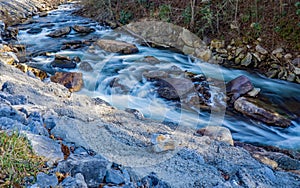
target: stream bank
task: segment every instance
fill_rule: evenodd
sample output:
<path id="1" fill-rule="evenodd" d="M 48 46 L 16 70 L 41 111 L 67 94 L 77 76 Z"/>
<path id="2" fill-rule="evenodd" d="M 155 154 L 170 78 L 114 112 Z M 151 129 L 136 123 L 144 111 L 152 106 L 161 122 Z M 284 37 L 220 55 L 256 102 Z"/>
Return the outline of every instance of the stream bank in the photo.
<path id="1" fill-rule="evenodd" d="M 299 168 L 299 159 L 297 153 L 282 154 L 279 150 L 272 152 L 261 149 L 252 149 L 251 155 L 241 147 L 232 146 L 233 142 L 230 131 L 225 128 L 214 128 L 200 131 L 196 135 L 195 130 L 184 127 L 176 129 L 174 134 L 174 125 L 161 121 L 153 121 L 149 117 L 144 118 L 136 111 L 128 109 L 124 111 L 112 107 L 96 96 L 88 97 L 74 93 L 59 85 L 46 81 L 42 82 L 29 72 L 29 77 L 14 68 L 1 64 L 1 77 L 3 109 L 2 119 L 9 123 L 3 125 L 2 129 L 19 128 L 30 132 L 36 136 L 27 136 L 35 144 L 35 150 L 50 159 L 49 166 L 58 161 L 58 165 L 49 176 L 41 174 L 37 179 L 40 184 L 50 179 L 54 180 L 52 185 L 57 185 L 56 172 L 64 174 L 72 173 L 61 183 L 67 187 L 68 183 L 80 182 L 80 187 L 86 184 L 91 187 L 102 185 L 119 185 L 133 187 L 157 185 L 164 187 L 212 187 L 216 186 L 225 187 L 253 186 L 272 187 L 279 187 L 283 184 L 292 187 L 299 187 L 298 176 L 281 170 L 297 172 Z M 108 53 L 94 46 L 90 48 L 91 52 L 86 58 L 92 66 L 85 70 L 95 69 L 99 60 L 96 54 L 101 55 L 104 60 L 114 60 L 111 66 L 108 62 L 101 73 L 105 78 L 116 74 L 115 68 L 125 65 L 118 59 L 124 59 L 136 66 L 144 62 L 156 64 L 168 65 L 176 60 L 188 67 L 188 58 L 180 54 L 168 55 L 173 52 L 144 48 L 138 45 L 138 49 L 143 53 L 138 57 L 121 54 L 114 54 L 115 59 L 107 58 Z M 48 45 L 58 42 L 62 42 L 61 39 L 41 38 L 42 49 L 49 51 L 55 49 L 51 53 L 37 53 L 30 62 L 43 68 L 65 60 L 72 66 L 77 61 L 73 54 L 81 54 L 77 47 L 90 42 L 89 37 L 94 34 L 83 36 L 73 29 L 69 32 L 67 28 L 67 35 L 72 40 L 77 37 L 84 37 L 88 39 L 78 42 L 63 41 L 64 48 Z M 59 20 L 60 11 L 53 11 L 46 20 L 54 18 L 59 23 L 57 27 L 42 30 L 41 36 L 47 35 L 59 28 L 66 28 L 75 23 L 95 29 L 97 35 L 106 35 L 107 39 L 121 35 L 112 33 L 109 28 L 103 28 L 92 22 L 76 17 L 68 17 L 69 24 L 63 25 L 66 20 Z M 31 37 L 37 38 L 36 35 L 26 35 L 27 31 L 33 28 L 24 26 L 19 36 L 24 36 L 29 52 L 34 52 L 37 46 L 31 45 Z M 146 50 L 151 50 L 147 53 L 165 56 L 161 61 L 149 56 L 147 60 L 133 62 L 129 61 L 143 58 L 147 55 Z M 49 155 L 50 148 L 45 150 L 39 150 L 38 146 L 43 144 L 41 140 L 45 141 L 45 146 L 57 148 L 54 151 L 55 155 Z M 67 5 L 59 8 L 67 16 L 70 9 Z M 69 54 L 70 58 L 62 58 L 57 51 L 64 50 L 61 55 Z M 103 91 L 101 84 L 104 80 L 98 79 L 99 91 Z M 54 141 L 48 139 L 49 134 L 53 136 L 58 140 Z M 121 87 L 115 79 L 111 85 Z M 89 169 L 96 165 L 100 168 L 93 170 Z M 70 164 L 74 165 L 76 169 L 69 169 Z M 174 67 L 174 73 L 179 72 L 178 68 Z M 125 169 L 120 164 L 130 168 Z M 134 74 L 132 67 L 129 71 Z M 153 78 L 149 74 L 145 77 Z M 128 173 L 131 178 L 128 182 Z M 60 146 L 64 149 L 62 154 Z M 94 86 L 91 92 L 95 92 Z M 16 125 L 10 128 L 10 124 Z M 157 176 L 150 173 L 155 172 Z M 83 167 L 89 170 L 84 171 Z M 162 181 L 158 180 L 157 175 Z"/>

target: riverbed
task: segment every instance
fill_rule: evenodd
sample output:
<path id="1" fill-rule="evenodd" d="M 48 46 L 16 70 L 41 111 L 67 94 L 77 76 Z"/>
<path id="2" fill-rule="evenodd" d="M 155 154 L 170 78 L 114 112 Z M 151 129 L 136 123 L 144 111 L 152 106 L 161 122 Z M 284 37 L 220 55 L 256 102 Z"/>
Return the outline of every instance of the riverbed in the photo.
<path id="1" fill-rule="evenodd" d="M 129 108 L 136 109 L 143 113 L 145 117 L 159 121 L 166 124 L 182 125 L 196 129 L 209 125 L 221 125 L 230 129 L 234 139 L 239 141 L 264 145 L 270 145 L 293 149 L 300 149 L 300 85 L 284 81 L 266 78 L 256 73 L 252 73 L 241 70 L 231 69 L 225 68 L 214 64 L 210 64 L 194 58 L 166 49 L 158 49 L 140 45 L 135 38 L 127 34 L 115 31 L 107 27 L 101 25 L 89 19 L 74 15 L 73 13 L 77 8 L 72 4 L 61 5 L 57 10 L 50 11 L 46 17 L 34 16 L 31 21 L 26 24 L 18 25 L 19 29 L 18 43 L 26 45 L 26 53 L 31 59 L 28 64 L 46 71 L 53 74 L 56 71 L 82 72 L 84 80 L 84 88 L 78 92 L 79 94 L 102 98 L 114 106 L 121 109 Z M 258 97 L 265 99 L 268 103 L 280 111 L 284 111 L 292 120 L 292 125 L 288 128 L 282 128 L 272 127 L 255 120 L 252 120 L 234 111 L 223 111 L 214 113 L 201 109 L 193 110 L 182 108 L 172 101 L 168 101 L 159 97 L 154 91 L 154 85 L 140 76 L 143 71 L 148 70 L 159 70 L 166 71 L 174 68 L 178 68 L 184 71 L 192 72 L 196 74 L 204 74 L 206 78 L 220 80 L 223 84 L 241 75 L 245 75 L 251 80 L 255 87 L 260 88 L 261 92 Z M 98 39 L 107 39 L 120 40 L 135 44 L 139 48 L 139 53 L 127 55 L 123 55 L 115 53 L 110 53 L 92 45 L 92 42 Z M 50 63 L 54 60 L 54 55 L 59 55 L 57 54 L 72 57 L 78 56 L 82 62 L 88 62 L 93 68 L 92 72 L 83 71 L 77 68 L 73 69 L 62 69 L 50 67 Z M 95 29 L 95 32 L 88 34 L 80 34 L 74 31 L 62 38 L 51 38 L 46 35 L 51 32 L 62 27 L 75 25 L 85 26 Z M 76 49 L 62 49 L 63 44 L 77 40 L 91 42 L 91 45 L 87 45 Z M 141 63 L 140 59 L 146 56 L 152 56 L 160 60 L 160 63 L 153 65 L 154 64 Z M 212 96 L 219 98 L 225 97 L 219 87 L 211 84 L 212 92 Z M 126 86 L 126 91 L 111 87 L 110 84 L 114 78 L 118 78 L 120 85 Z M 31 34 L 27 32 L 32 28 L 42 28 L 41 32 L 37 34 Z"/>

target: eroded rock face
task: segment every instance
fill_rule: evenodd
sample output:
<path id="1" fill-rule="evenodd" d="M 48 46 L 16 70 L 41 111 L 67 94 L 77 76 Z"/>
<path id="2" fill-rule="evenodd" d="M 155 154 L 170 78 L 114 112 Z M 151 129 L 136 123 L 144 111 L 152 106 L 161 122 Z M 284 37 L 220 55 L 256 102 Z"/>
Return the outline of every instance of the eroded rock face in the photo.
<path id="1" fill-rule="evenodd" d="M 61 28 L 54 31 L 48 34 L 47 36 L 54 38 L 56 38 L 64 36 L 70 33 L 71 31 L 71 27 L 63 27 L 65 28 Z"/>
<path id="2" fill-rule="evenodd" d="M 243 114 L 270 125 L 285 128 L 290 126 L 291 122 L 291 121 L 286 118 L 275 112 L 270 111 L 267 109 L 265 109 L 248 100 L 244 97 L 241 97 L 235 101 L 234 104 L 234 109 L 242 113 Z"/>
<path id="3" fill-rule="evenodd" d="M 139 51 L 137 47 L 133 44 L 128 43 L 126 42 L 113 40 L 101 39 L 96 42 L 96 43 L 99 47 L 106 51 L 115 53 L 128 54 L 137 53 Z"/>
<path id="4" fill-rule="evenodd" d="M 232 80 L 226 84 L 226 87 L 227 95 L 231 96 L 231 101 L 232 103 L 236 100 L 241 96 L 247 93 L 252 90 L 254 88 L 251 82 L 248 77 L 242 75 Z"/>
<path id="5" fill-rule="evenodd" d="M 78 91 L 82 88 L 83 84 L 83 82 L 82 73 L 72 72 L 56 72 L 55 75 L 50 77 L 51 81 L 63 85 L 67 88 L 72 92 Z"/>

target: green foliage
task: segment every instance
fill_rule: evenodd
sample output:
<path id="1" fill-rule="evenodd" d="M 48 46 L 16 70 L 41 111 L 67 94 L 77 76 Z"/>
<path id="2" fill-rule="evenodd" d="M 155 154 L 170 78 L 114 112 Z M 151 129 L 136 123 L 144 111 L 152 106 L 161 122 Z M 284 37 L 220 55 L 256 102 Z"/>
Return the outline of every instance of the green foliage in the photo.
<path id="1" fill-rule="evenodd" d="M 171 6 L 168 4 L 164 4 L 160 6 L 159 9 L 159 18 L 163 21 L 170 22 L 171 12 Z"/>
<path id="2" fill-rule="evenodd" d="M 133 13 L 129 11 L 124 11 L 123 9 L 120 13 L 120 23 L 125 24 L 129 23 L 129 22 L 133 17 Z"/>
<path id="3" fill-rule="evenodd" d="M 185 24 L 189 24 L 191 22 L 192 14 L 191 7 L 189 6 L 187 6 L 182 13 L 183 19 Z"/>
<path id="4" fill-rule="evenodd" d="M 0 132 L 0 187 L 13 187 L 20 186 L 23 182 L 24 177 L 30 176 L 34 176 L 40 170 L 44 163 L 42 158 L 38 157 L 34 155 L 30 146 L 27 139 L 21 136 L 16 133 L 9 135 L 4 132 Z"/>

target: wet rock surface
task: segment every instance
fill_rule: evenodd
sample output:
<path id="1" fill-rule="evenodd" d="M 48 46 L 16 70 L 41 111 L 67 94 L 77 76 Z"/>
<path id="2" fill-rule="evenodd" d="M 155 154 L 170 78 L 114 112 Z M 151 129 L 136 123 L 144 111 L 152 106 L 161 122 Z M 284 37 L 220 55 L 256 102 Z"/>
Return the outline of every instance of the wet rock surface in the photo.
<path id="1" fill-rule="evenodd" d="M 234 109 L 246 115 L 263 122 L 268 124 L 271 125 L 285 128 L 291 125 L 291 121 L 290 120 L 275 112 L 269 111 L 268 109 L 264 109 L 264 107 L 260 107 L 254 103 L 248 100 L 244 97 L 242 97 L 240 98 L 234 102 Z"/>
<path id="2" fill-rule="evenodd" d="M 133 44 L 131 44 L 126 42 L 113 40 L 101 39 L 102 40 L 98 40 L 96 43 L 99 47 L 107 51 L 115 53 L 129 54 L 136 53 L 139 51 L 137 47 Z"/>
<path id="3" fill-rule="evenodd" d="M 71 31 L 71 27 L 63 27 L 65 28 L 61 28 L 54 31 L 48 34 L 49 37 L 55 38 L 62 37 L 70 33 Z"/>
<path id="4" fill-rule="evenodd" d="M 63 85 L 71 91 L 74 92 L 74 91 L 78 91 L 82 88 L 83 84 L 82 73 L 72 72 L 56 72 L 55 75 L 51 76 L 51 81 Z"/>

